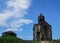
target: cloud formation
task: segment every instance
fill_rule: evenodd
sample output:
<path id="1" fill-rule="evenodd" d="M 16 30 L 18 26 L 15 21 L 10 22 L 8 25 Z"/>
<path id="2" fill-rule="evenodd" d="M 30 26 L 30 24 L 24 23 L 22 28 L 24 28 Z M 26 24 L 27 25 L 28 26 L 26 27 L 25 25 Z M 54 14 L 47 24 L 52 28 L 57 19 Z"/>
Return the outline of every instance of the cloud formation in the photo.
<path id="1" fill-rule="evenodd" d="M 28 10 L 30 5 L 31 5 L 31 0 L 11 0 L 7 1 L 6 5 L 7 3 L 7 8 L 3 10 L 3 13 L 0 13 L 0 25 L 8 27 L 9 28 L 5 31 L 13 30 L 11 31 L 18 31 L 18 30 L 22 31 L 21 26 L 21 25 L 26 24 L 32 23 L 33 21 L 32 20 L 24 19 L 24 17 L 26 14 Z M 20 30 L 19 28 L 20 26 Z"/>

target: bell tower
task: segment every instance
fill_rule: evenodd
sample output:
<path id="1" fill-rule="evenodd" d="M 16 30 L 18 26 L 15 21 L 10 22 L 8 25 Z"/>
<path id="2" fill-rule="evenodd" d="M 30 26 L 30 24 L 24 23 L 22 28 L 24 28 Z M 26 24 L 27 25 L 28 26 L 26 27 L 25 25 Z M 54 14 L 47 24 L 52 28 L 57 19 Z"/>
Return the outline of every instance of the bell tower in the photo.
<path id="1" fill-rule="evenodd" d="M 52 34 L 51 25 L 48 24 L 45 20 L 45 18 L 42 14 L 41 12 L 40 15 L 38 17 L 38 23 L 36 24 L 34 24 L 33 29 L 33 40 L 46 41 L 51 41 L 52 39 Z"/>
<path id="2" fill-rule="evenodd" d="M 45 20 L 44 16 L 43 16 L 41 12 L 40 15 L 38 17 L 38 24 L 42 24 Z"/>

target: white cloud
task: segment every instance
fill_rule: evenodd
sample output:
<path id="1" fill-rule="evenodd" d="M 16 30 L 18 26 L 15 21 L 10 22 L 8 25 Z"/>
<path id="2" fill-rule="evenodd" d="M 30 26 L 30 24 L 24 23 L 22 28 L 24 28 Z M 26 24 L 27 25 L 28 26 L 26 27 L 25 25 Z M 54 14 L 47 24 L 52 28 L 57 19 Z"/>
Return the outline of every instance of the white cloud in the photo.
<path id="1" fill-rule="evenodd" d="M 15 10 L 20 9 L 25 9 L 29 8 L 30 4 L 31 4 L 30 1 L 31 0 L 12 0 L 8 2 L 8 9 L 10 7 L 14 7 Z"/>
<path id="2" fill-rule="evenodd" d="M 18 31 L 18 30 L 22 31 L 21 26 L 25 24 L 27 25 L 28 24 L 34 22 L 31 20 L 23 19 L 19 19 L 21 20 L 11 22 L 10 25 L 11 28 L 6 30 L 7 32 L 7 30 L 10 31 L 8 30 Z M 20 28 L 20 29 L 17 28 L 21 27 Z M 13 29 L 12 30 L 12 28 L 13 28 Z"/>
<path id="3" fill-rule="evenodd" d="M 32 23 L 34 21 L 26 19 L 21 19 L 24 18 L 25 14 L 26 16 L 27 10 L 28 10 L 30 5 L 31 5 L 31 0 L 9 0 L 7 3 L 7 9 L 4 10 L 3 13 L 0 13 L 0 25 L 10 27 L 6 30 L 13 30 L 18 31 L 20 29 L 18 28 L 22 26 L 20 25 Z M 17 19 L 14 20 L 13 18 L 13 21 L 7 23 L 7 20 L 12 17 L 13 17 Z M 9 24 L 9 25 L 8 26 L 8 24 Z M 22 29 L 21 28 L 21 30 L 22 30 Z"/>

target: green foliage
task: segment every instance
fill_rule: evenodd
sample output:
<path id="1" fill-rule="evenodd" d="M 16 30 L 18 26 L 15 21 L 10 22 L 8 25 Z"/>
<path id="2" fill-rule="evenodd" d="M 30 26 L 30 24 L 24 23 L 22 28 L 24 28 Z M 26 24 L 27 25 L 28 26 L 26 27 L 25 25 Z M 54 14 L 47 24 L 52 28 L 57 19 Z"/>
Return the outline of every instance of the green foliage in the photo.
<path id="1" fill-rule="evenodd" d="M 10 36 L 3 36 L 5 37 L 0 37 L 0 43 L 18 43 L 22 42 L 22 39 L 16 38 L 18 37 Z"/>
<path id="2" fill-rule="evenodd" d="M 28 40 L 23 40 L 19 38 L 12 36 L 2 36 L 4 37 L 0 37 L 0 43 L 32 43 L 32 41 Z"/>
<path id="3" fill-rule="evenodd" d="M 12 36 L 2 36 L 4 37 L 0 37 L 0 43 L 39 43 L 37 41 L 35 42 L 31 40 L 23 40 L 19 38 Z M 58 40 L 53 40 L 52 43 L 60 43 L 60 39 Z"/>
<path id="4" fill-rule="evenodd" d="M 55 39 L 51 42 L 56 43 L 60 43 L 60 39 L 55 40 L 57 39 Z"/>

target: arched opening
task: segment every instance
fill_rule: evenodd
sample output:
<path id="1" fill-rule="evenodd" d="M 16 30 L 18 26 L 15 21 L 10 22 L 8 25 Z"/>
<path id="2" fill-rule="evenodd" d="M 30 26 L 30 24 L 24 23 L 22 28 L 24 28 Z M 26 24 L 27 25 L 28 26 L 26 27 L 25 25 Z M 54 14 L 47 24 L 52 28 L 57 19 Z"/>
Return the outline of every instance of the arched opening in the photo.
<path id="1" fill-rule="evenodd" d="M 37 40 L 40 40 L 40 32 L 38 30 L 37 35 Z"/>

